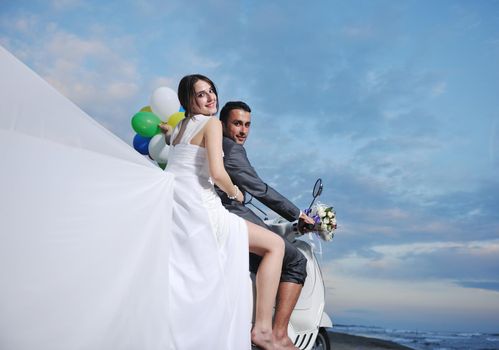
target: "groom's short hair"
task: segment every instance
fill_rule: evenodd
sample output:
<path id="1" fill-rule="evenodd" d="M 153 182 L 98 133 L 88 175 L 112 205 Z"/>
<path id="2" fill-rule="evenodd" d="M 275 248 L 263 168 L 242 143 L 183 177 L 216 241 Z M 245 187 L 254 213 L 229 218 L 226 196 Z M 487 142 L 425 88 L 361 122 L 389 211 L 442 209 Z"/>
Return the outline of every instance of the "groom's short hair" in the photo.
<path id="1" fill-rule="evenodd" d="M 236 109 L 240 109 L 246 112 L 251 113 L 251 110 L 249 106 L 245 103 L 241 101 L 228 101 L 223 107 L 220 112 L 220 116 L 219 118 L 223 125 L 226 125 L 230 111 Z"/>

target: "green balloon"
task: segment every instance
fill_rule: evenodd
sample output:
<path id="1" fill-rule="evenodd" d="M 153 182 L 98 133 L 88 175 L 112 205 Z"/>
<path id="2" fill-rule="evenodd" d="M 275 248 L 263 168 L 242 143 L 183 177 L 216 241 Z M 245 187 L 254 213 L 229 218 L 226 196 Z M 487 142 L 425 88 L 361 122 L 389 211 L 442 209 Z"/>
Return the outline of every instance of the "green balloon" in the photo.
<path id="1" fill-rule="evenodd" d="M 132 127 L 135 131 L 138 134 L 145 137 L 151 137 L 161 132 L 161 130 L 158 125 L 160 124 L 161 120 L 154 114 L 150 112 L 137 112 L 133 117 L 131 121 Z"/>

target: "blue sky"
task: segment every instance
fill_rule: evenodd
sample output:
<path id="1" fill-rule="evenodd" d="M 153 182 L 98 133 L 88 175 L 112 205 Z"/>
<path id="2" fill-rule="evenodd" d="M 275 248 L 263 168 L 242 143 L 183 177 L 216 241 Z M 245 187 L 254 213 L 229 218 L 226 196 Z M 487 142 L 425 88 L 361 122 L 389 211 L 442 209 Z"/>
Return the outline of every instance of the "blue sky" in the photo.
<path id="1" fill-rule="evenodd" d="M 333 242 L 321 245 L 328 296 L 327 308 L 335 323 L 352 323 L 410 329 L 433 330 L 499 331 L 499 53 L 499 1 L 293 1 L 86 1 L 74 0 L 24 1 L 0 0 L 0 43 L 97 120 L 130 144 L 134 134 L 130 126 L 130 117 L 147 103 L 153 90 L 161 85 L 175 88 L 182 75 L 200 72 L 214 79 L 222 101 L 245 100 L 253 109 L 253 126 L 246 150 L 261 176 L 301 207 L 307 207 L 314 178 L 321 177 L 326 185 L 321 201 L 335 205 L 340 227 Z"/>

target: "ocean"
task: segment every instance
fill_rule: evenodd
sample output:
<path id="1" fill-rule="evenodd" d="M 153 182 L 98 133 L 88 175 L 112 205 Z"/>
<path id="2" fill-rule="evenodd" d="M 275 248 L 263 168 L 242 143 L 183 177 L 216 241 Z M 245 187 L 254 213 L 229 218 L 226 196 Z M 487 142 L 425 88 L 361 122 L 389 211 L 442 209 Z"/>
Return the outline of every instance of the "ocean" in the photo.
<path id="1" fill-rule="evenodd" d="M 333 330 L 338 332 L 387 340 L 418 350 L 499 350 L 499 333 L 463 332 L 435 332 L 417 331 L 390 329 L 378 327 L 351 325 L 334 325 Z"/>

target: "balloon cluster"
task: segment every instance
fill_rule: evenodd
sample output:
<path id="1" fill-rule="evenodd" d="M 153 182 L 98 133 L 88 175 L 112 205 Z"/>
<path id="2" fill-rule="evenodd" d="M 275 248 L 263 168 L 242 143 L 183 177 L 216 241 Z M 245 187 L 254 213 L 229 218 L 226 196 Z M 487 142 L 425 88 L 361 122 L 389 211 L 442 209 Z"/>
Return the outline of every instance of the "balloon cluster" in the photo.
<path id="1" fill-rule="evenodd" d="M 166 143 L 164 134 L 163 134 L 159 125 L 165 122 L 173 128 L 184 118 L 184 113 L 181 108 L 176 93 L 171 89 L 167 87 L 159 87 L 153 93 L 150 99 L 150 105 L 144 107 L 132 117 L 131 123 L 133 128 L 136 133 L 133 140 L 133 147 L 140 153 L 144 155 L 148 155 L 152 160 L 156 161 L 163 170 L 168 162 L 169 147 Z"/>

